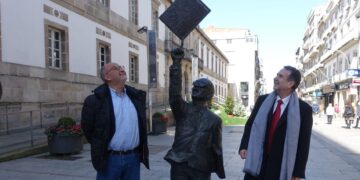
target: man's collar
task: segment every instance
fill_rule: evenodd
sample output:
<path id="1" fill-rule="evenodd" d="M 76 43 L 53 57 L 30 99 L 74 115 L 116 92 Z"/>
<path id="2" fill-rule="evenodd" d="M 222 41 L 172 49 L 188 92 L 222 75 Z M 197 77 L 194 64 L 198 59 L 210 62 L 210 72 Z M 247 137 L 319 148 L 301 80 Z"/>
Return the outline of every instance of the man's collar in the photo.
<path id="1" fill-rule="evenodd" d="M 287 103 L 290 99 L 291 94 L 282 99 L 277 95 L 276 98 L 276 103 L 280 98 L 283 102 L 283 104 L 287 104 Z"/>
<path id="2" fill-rule="evenodd" d="M 116 95 L 120 96 L 119 92 L 109 86 L 109 88 L 111 92 L 116 94 Z M 123 95 L 126 94 L 126 89 L 124 86 L 123 91 Z"/>

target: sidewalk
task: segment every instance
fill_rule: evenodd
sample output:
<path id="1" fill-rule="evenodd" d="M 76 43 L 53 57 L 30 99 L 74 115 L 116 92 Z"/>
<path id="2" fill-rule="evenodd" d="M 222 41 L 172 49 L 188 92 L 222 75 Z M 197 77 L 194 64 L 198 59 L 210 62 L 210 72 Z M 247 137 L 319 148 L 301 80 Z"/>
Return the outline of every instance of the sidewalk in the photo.
<path id="1" fill-rule="evenodd" d="M 341 127 L 345 124 L 342 119 L 335 119 L 332 125 L 326 124 L 325 116 L 322 119 L 314 116 L 314 122 L 310 153 L 307 169 L 307 179 L 312 180 L 352 180 L 359 179 L 360 175 L 360 129 L 346 129 Z M 96 173 L 92 167 L 90 160 L 90 156 L 89 145 L 85 145 L 83 150 L 80 154 L 55 158 L 46 153 L 2 163 L 0 163 L 0 179 L 21 180 L 25 179 L 30 180 L 46 180 L 50 179 L 59 180 L 76 180 L 95 179 Z M 163 158 L 172 143 L 174 135 L 174 128 L 169 128 L 167 134 L 148 137 L 150 153 L 150 170 L 145 169 L 143 165 L 141 167 L 141 179 L 146 180 L 169 180 L 169 176 L 170 166 Z M 244 162 L 237 154 L 238 147 L 240 142 L 243 130 L 242 126 L 223 127 L 223 145 L 225 170 L 227 179 L 232 180 L 238 180 L 243 179 L 242 169 Z M 214 173 L 212 179 L 218 179 Z"/>

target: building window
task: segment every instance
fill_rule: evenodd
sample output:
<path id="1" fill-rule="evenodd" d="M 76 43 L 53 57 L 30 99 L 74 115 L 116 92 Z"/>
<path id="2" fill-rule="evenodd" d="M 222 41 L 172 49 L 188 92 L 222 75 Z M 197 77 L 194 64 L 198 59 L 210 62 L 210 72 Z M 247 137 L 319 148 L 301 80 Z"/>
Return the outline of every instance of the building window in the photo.
<path id="1" fill-rule="evenodd" d="M 97 65 L 98 69 L 97 70 L 97 74 L 100 75 L 101 69 L 106 64 L 111 62 L 110 44 L 99 40 L 97 40 Z"/>
<path id="2" fill-rule="evenodd" d="M 207 48 L 207 55 L 206 59 L 207 59 L 206 63 L 206 67 L 209 67 L 209 54 L 210 50 L 211 49 Z"/>
<path id="3" fill-rule="evenodd" d="M 105 7 L 109 7 L 109 0 L 97 0 L 97 2 L 98 2 Z"/>
<path id="4" fill-rule="evenodd" d="M 129 20 L 130 22 L 135 24 L 138 25 L 138 0 L 129 0 Z"/>
<path id="5" fill-rule="evenodd" d="M 215 66 L 215 73 L 218 74 L 218 61 L 219 61 L 218 57 L 216 57 Z"/>
<path id="6" fill-rule="evenodd" d="M 353 52 L 353 57 L 357 57 L 358 56 L 358 52 L 359 51 L 355 50 Z"/>
<path id="7" fill-rule="evenodd" d="M 46 59 L 45 61 L 46 67 L 48 67 L 54 69 L 67 71 L 68 69 L 68 40 L 67 42 L 68 36 L 68 30 L 67 28 L 52 22 L 45 20 L 45 32 L 47 33 L 45 39 L 46 37 L 45 45 L 46 49 L 45 54 Z"/>
<path id="8" fill-rule="evenodd" d="M 343 70 L 343 65 L 342 64 L 343 60 L 341 59 L 339 59 L 338 70 L 338 72 L 342 72 Z"/>
<path id="9" fill-rule="evenodd" d="M 213 61 L 213 66 L 212 64 L 213 68 L 213 70 L 216 74 L 217 72 L 217 61 L 218 57 L 216 55 L 215 57 L 215 61 Z"/>
<path id="10" fill-rule="evenodd" d="M 248 82 L 240 82 L 240 92 L 243 93 L 248 93 Z"/>
<path id="11" fill-rule="evenodd" d="M 213 66 L 214 58 L 214 54 L 212 52 L 211 61 L 211 66 L 209 66 L 209 69 L 213 70 Z"/>
<path id="12" fill-rule="evenodd" d="M 138 83 L 139 76 L 138 65 L 139 61 L 138 63 L 138 56 L 134 54 L 130 54 L 129 57 L 129 81 L 134 83 Z"/>
<path id="13" fill-rule="evenodd" d="M 57 69 L 62 69 L 62 63 L 63 59 L 62 54 L 63 51 L 62 46 L 63 38 L 62 36 L 63 32 L 59 30 L 50 28 L 48 31 L 48 40 L 49 44 L 48 49 L 49 55 L 48 53 L 49 67 L 51 67 Z"/>
<path id="14" fill-rule="evenodd" d="M 200 51 L 200 55 L 201 59 L 204 59 L 203 55 L 204 57 L 204 43 L 201 42 L 201 46 L 200 49 L 201 47 Z"/>

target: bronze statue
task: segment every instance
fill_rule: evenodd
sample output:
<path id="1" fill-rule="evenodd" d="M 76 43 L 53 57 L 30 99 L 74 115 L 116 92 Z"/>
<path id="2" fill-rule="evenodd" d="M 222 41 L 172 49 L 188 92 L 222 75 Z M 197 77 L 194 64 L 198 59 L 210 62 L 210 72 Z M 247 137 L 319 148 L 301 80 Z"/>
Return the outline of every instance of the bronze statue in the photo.
<path id="1" fill-rule="evenodd" d="M 184 53 L 182 49 L 178 48 L 171 52 L 173 63 L 170 68 L 170 77 L 169 100 L 172 111 L 176 121 L 176 127 L 175 138 L 172 147 L 164 158 L 171 164 L 171 180 L 185 179 L 192 180 L 190 179 L 209 180 L 213 171 L 221 178 L 225 178 L 225 174 L 223 165 L 222 142 L 222 122 L 219 117 L 209 110 L 208 103 L 212 98 L 214 94 L 214 87 L 210 80 L 203 78 L 193 82 L 192 95 L 192 102 L 189 103 L 184 101 L 181 95 L 182 81 L 181 59 L 184 57 Z"/>

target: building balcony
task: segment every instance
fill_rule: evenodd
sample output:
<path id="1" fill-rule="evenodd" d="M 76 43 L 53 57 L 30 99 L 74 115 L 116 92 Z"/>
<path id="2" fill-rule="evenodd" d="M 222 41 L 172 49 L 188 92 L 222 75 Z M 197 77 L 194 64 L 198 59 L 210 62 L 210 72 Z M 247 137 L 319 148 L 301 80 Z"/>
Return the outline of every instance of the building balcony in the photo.
<path id="1" fill-rule="evenodd" d="M 324 64 L 318 63 L 317 64 L 310 68 L 311 69 L 305 70 L 304 75 L 304 77 L 308 76 L 309 74 L 313 73 L 318 69 L 324 66 L 322 65 Z"/>
<path id="2" fill-rule="evenodd" d="M 326 84 L 328 83 L 325 82 L 322 82 L 315 84 L 309 87 L 305 87 L 307 88 L 303 89 L 305 91 L 302 93 L 309 93 L 319 89 L 322 89 L 320 88 Z"/>
<path id="3" fill-rule="evenodd" d="M 314 59 L 319 53 L 319 52 L 315 47 L 314 49 L 314 45 L 304 57 L 303 62 L 305 63 L 312 59 Z"/>
<path id="4" fill-rule="evenodd" d="M 330 48 L 332 49 L 336 49 L 338 50 L 342 48 L 347 46 L 351 46 L 358 42 L 359 37 L 359 33 L 358 30 L 352 30 L 352 31 L 344 35 L 342 39 L 341 39 L 335 44 L 334 45 L 334 46 Z"/>
<path id="5" fill-rule="evenodd" d="M 325 52 L 324 53 L 320 58 L 320 63 L 324 62 L 324 61 L 330 57 L 333 53 L 333 51 L 329 50 L 328 50 Z"/>
<path id="6" fill-rule="evenodd" d="M 345 70 L 347 71 L 344 71 L 341 73 L 335 75 L 330 78 L 331 80 L 331 82 L 337 83 L 350 79 L 352 79 L 353 75 L 349 72 L 352 72 L 349 70 Z"/>

